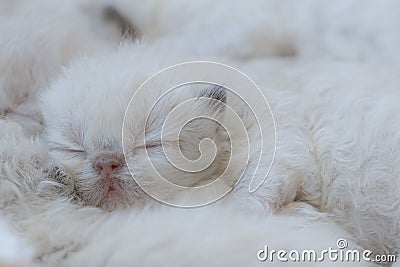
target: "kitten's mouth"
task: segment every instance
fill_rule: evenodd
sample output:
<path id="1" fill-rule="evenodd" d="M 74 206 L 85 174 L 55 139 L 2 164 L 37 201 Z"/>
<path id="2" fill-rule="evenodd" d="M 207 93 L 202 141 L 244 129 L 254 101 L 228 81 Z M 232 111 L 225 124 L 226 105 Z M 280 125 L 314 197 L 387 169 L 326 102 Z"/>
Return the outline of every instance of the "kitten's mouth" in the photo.
<path id="1" fill-rule="evenodd" d="M 100 202 L 102 203 L 107 202 L 124 202 L 125 197 L 119 181 L 118 178 L 111 178 L 113 179 L 106 178 L 105 181 L 105 185 L 107 189 L 105 191 L 104 195 L 101 200 Z"/>
<path id="2" fill-rule="evenodd" d="M 101 199 L 100 202 L 100 206 L 107 206 L 111 204 L 111 205 L 122 204 L 126 202 L 126 199 L 121 189 L 117 189 L 109 188 L 108 190 Z"/>

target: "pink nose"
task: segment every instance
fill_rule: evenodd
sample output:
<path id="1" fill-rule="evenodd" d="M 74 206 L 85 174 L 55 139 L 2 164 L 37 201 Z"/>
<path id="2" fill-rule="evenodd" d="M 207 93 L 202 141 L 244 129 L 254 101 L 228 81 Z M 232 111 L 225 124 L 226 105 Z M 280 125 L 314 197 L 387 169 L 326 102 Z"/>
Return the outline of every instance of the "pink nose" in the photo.
<path id="1" fill-rule="evenodd" d="M 97 172 L 103 176 L 110 176 L 116 172 L 117 170 L 121 168 L 123 164 L 123 160 L 122 158 L 115 155 L 105 154 L 106 155 L 101 155 L 96 158 L 94 162 L 94 168 Z"/>

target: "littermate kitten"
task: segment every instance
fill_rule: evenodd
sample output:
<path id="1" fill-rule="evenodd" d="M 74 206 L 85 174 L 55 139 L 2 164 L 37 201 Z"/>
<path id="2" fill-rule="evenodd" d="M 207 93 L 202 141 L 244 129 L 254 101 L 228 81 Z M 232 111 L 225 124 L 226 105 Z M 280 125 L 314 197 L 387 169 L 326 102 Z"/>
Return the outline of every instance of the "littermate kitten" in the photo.
<path id="1" fill-rule="evenodd" d="M 62 66 L 67 64 L 73 58 L 85 54 L 92 54 L 107 48 L 117 47 L 122 37 L 119 27 L 123 24 L 117 16 L 110 17 L 110 11 L 98 3 L 91 1 L 71 1 L 60 3 L 45 0 L 40 2 L 22 1 L 15 1 L 11 13 L 0 17 L 0 81 L 0 119 L 5 119 L 17 122 L 29 132 L 34 133 L 41 131 L 43 121 L 37 105 L 37 95 L 56 77 Z M 125 27 L 126 32 L 129 27 Z"/>

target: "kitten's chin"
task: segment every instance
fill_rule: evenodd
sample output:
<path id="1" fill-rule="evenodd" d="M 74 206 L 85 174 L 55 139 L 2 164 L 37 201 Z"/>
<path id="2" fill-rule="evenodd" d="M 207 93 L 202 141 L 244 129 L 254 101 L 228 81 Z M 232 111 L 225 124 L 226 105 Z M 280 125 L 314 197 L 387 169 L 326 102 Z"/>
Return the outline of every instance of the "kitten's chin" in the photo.
<path id="1" fill-rule="evenodd" d="M 126 208 L 130 206 L 128 199 L 126 197 L 121 190 L 111 190 L 106 193 L 106 194 L 101 200 L 99 204 L 99 207 L 107 211 L 112 211 L 116 209 Z"/>

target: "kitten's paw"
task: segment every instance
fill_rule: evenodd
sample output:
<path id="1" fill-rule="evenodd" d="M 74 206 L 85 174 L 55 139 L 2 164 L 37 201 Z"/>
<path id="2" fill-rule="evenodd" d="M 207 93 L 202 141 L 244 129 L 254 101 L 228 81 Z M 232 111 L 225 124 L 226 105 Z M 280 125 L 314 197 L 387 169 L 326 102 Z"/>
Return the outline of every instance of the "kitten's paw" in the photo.
<path id="1" fill-rule="evenodd" d="M 39 186 L 39 190 L 41 195 L 46 196 L 53 196 L 51 197 L 58 196 L 67 197 L 69 198 L 78 199 L 77 195 L 76 195 L 74 182 L 71 176 L 67 174 L 67 172 L 60 166 L 51 164 L 46 170 L 47 175 L 47 179 L 41 182 Z"/>
<path id="2" fill-rule="evenodd" d="M 50 179 L 60 183 L 61 184 L 65 186 L 69 193 L 72 193 L 74 190 L 74 183 L 72 179 L 66 172 L 62 167 L 57 166 L 53 166 L 49 169 L 48 174 L 48 176 Z"/>

